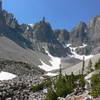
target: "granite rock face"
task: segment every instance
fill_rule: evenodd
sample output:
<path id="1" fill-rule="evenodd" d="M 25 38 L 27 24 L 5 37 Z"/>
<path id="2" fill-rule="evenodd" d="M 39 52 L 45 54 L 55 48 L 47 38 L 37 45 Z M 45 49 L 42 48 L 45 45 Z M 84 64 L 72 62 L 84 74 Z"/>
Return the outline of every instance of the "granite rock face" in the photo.
<path id="1" fill-rule="evenodd" d="M 3 37 L 4 36 L 10 39 L 20 46 L 24 48 L 31 48 L 32 50 L 31 42 L 23 37 L 21 34 L 22 30 L 21 30 L 20 26 L 17 21 L 12 14 L 8 13 L 7 11 L 3 10 L 4 11 L 0 11 L 0 37 Z"/>
<path id="2" fill-rule="evenodd" d="M 31 89 L 33 85 L 37 84 L 43 81 L 40 78 L 43 74 L 45 72 L 40 69 L 34 66 L 32 66 L 26 63 L 13 61 L 9 60 L 0 59 L 0 71 L 3 71 L 12 73 L 16 75 L 17 76 L 13 79 L 9 80 L 4 80 L 0 81 L 0 100 L 39 100 L 39 99 L 42 100 L 42 99 L 44 95 L 44 93 L 42 92 L 38 92 L 38 96 L 37 93 L 33 93 Z M 37 99 L 36 99 L 35 95 L 37 95 Z"/>
<path id="3" fill-rule="evenodd" d="M 95 16 L 93 19 L 88 22 L 88 24 L 84 23 L 85 22 L 80 22 L 80 24 L 78 25 L 69 32 L 68 31 L 64 29 L 60 30 L 61 29 L 53 30 L 52 28 L 50 24 L 51 23 L 46 22 L 44 17 L 40 22 L 34 24 L 28 25 L 30 24 L 25 24 L 19 25 L 17 21 L 12 14 L 9 13 L 4 10 L 2 11 L 0 11 L 0 36 L 5 36 L 8 38 L 9 38 L 19 45 L 24 48 L 29 48 L 35 51 L 38 51 L 45 54 L 46 52 L 44 51 L 49 51 L 53 56 L 64 57 L 70 54 L 70 49 L 66 47 L 63 46 L 66 44 L 72 44 L 72 46 L 76 46 L 77 47 L 83 44 L 83 43 L 88 45 L 87 46 L 86 48 L 76 49 L 77 53 L 82 54 L 86 54 L 97 53 L 100 51 L 99 46 L 100 48 L 100 15 Z"/>
<path id="4" fill-rule="evenodd" d="M 96 47 L 96 45 L 100 46 L 100 15 L 96 15 L 98 16 L 93 17 L 93 19 L 89 21 L 89 23 L 87 25 L 89 30 L 89 34 L 90 42 L 92 42 Z"/>
<path id="5" fill-rule="evenodd" d="M 39 51 L 43 53 L 45 53 L 45 50 L 49 51 L 53 56 L 65 56 L 67 55 L 69 50 L 67 49 L 69 48 L 64 48 L 62 44 L 58 39 L 57 41 L 57 38 L 53 30 L 54 29 L 52 29 L 50 24 L 44 21 L 41 21 L 39 22 L 33 25 L 35 26 L 31 27 L 28 25 L 22 25 L 22 28 L 26 27 L 28 28 L 24 28 L 27 30 L 24 30 L 23 35 L 23 36 L 32 42 L 33 46 L 34 49 Z"/>
<path id="6" fill-rule="evenodd" d="M 90 20 L 87 24 L 83 22 L 79 22 L 81 23 L 73 29 L 72 30 L 70 33 L 70 41 L 73 46 L 83 45 L 81 44 L 83 43 L 87 44 L 87 47 L 83 49 L 78 49 L 78 52 L 84 54 L 84 50 L 86 55 L 87 54 L 91 53 L 89 54 L 93 53 L 94 54 L 99 53 L 100 49 L 99 50 L 100 46 L 100 15 L 96 15 L 98 16 L 92 17 L 94 18 Z"/>
<path id="7" fill-rule="evenodd" d="M 54 33 L 57 40 L 62 44 L 67 44 L 69 42 L 70 36 L 69 32 L 68 31 L 64 29 L 65 30 L 58 30 L 60 29 L 56 30 L 55 29 Z"/>
<path id="8" fill-rule="evenodd" d="M 82 44 L 83 43 L 87 43 L 88 41 L 88 30 L 87 26 L 84 22 L 80 22 L 80 24 L 74 28 L 72 30 L 70 33 L 70 41 L 73 46 L 78 46 Z"/>

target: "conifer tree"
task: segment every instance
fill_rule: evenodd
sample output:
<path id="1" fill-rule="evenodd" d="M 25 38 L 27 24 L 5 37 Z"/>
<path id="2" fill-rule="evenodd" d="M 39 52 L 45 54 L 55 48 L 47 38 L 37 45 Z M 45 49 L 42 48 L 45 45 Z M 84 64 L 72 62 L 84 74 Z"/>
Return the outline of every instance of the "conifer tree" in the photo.
<path id="1" fill-rule="evenodd" d="M 57 96 L 53 89 L 51 88 L 49 88 L 48 91 L 48 93 L 45 100 L 57 100 Z"/>
<path id="2" fill-rule="evenodd" d="M 59 72 L 61 76 L 62 74 L 61 63 L 60 65 L 60 69 Z"/>
<path id="3" fill-rule="evenodd" d="M 85 85 L 84 75 L 82 75 L 84 74 L 80 75 L 79 83 L 79 87 L 84 87 Z"/>
<path id="4" fill-rule="evenodd" d="M 90 58 L 88 65 L 88 69 L 87 67 L 88 73 L 89 73 L 93 71 L 92 66 L 92 62 Z"/>
<path id="5" fill-rule="evenodd" d="M 82 76 L 84 74 L 84 70 L 85 64 L 85 57 L 83 57 L 82 69 Z"/>
<path id="6" fill-rule="evenodd" d="M 95 69 L 100 69 L 100 58 L 99 60 L 95 65 Z"/>
<path id="7" fill-rule="evenodd" d="M 93 97 L 97 97 L 100 96 L 100 73 L 93 75 L 91 79 L 92 85 L 91 90 L 91 94 Z"/>

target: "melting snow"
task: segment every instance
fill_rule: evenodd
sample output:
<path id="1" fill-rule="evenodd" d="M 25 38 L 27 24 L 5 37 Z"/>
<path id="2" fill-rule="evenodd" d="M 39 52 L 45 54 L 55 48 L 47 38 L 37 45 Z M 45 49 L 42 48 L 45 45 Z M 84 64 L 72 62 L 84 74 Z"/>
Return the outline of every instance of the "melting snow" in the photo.
<path id="1" fill-rule="evenodd" d="M 81 60 L 83 60 L 83 56 L 85 59 L 86 60 L 90 59 L 94 56 L 92 55 L 87 55 L 89 56 L 84 55 L 80 55 L 75 52 L 72 52 L 73 55 L 70 56 L 78 59 Z"/>
<path id="2" fill-rule="evenodd" d="M 46 75 L 51 77 L 56 76 L 59 74 L 53 73 L 48 72 Z"/>
<path id="3" fill-rule="evenodd" d="M 29 27 L 27 25 L 27 30 L 29 30 Z"/>
<path id="4" fill-rule="evenodd" d="M 60 68 L 61 60 L 62 59 L 58 57 L 54 57 L 47 51 L 46 51 L 48 55 L 51 59 L 49 62 L 51 63 L 51 66 L 46 64 L 41 60 L 42 65 L 39 65 L 40 68 L 46 71 L 50 71 L 55 70 Z"/>
<path id="5" fill-rule="evenodd" d="M 70 44 L 66 44 L 62 46 L 64 46 L 64 48 L 69 47 L 72 45 Z"/>
<path id="6" fill-rule="evenodd" d="M 83 60 L 83 56 L 85 59 L 85 60 L 89 59 L 93 57 L 93 55 L 87 55 L 89 56 L 84 55 L 80 55 L 75 52 L 75 51 L 78 47 L 69 47 L 71 51 L 72 55 L 68 55 L 71 57 L 77 58 L 78 59 Z M 80 47 L 78 48 L 83 48 L 87 46 L 85 43 L 83 46 L 78 46 Z"/>
<path id="7" fill-rule="evenodd" d="M 34 27 L 34 24 L 27 24 L 31 27 Z"/>
<path id="8" fill-rule="evenodd" d="M 60 68 L 61 60 L 61 58 L 52 56 L 47 50 L 46 52 L 51 59 L 49 62 L 50 62 L 51 66 L 45 63 L 40 59 L 40 60 L 42 64 L 43 65 L 39 65 L 40 68 L 48 72 L 54 70 L 56 70 Z M 83 43 L 83 45 L 81 46 L 75 47 L 71 47 L 71 44 L 66 44 L 65 46 L 70 48 L 72 55 L 68 55 L 67 57 L 69 58 L 73 58 L 71 57 L 76 58 L 80 60 L 84 60 L 83 59 L 84 56 L 85 60 L 89 59 L 93 57 L 93 55 L 87 55 L 89 56 L 83 55 L 81 55 L 77 54 L 75 50 L 78 48 L 84 48 L 88 45 Z M 48 75 L 52 75 L 51 76 L 55 74 L 49 73 L 48 74 Z"/>
<path id="9" fill-rule="evenodd" d="M 10 80 L 16 77 L 16 75 L 6 72 L 1 71 L 0 74 L 0 79 L 1 81 L 6 80 Z"/>
<path id="10" fill-rule="evenodd" d="M 88 45 L 83 43 L 83 45 L 78 47 L 79 48 L 84 48 Z"/>

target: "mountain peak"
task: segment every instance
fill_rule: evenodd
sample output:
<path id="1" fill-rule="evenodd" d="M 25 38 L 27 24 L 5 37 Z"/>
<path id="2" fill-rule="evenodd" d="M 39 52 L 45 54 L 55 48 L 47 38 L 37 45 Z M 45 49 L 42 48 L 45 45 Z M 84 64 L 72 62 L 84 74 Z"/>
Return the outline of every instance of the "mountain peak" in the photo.
<path id="1" fill-rule="evenodd" d="M 82 26 L 86 25 L 86 23 L 81 21 L 80 22 L 78 26 Z"/>
<path id="2" fill-rule="evenodd" d="M 97 15 L 93 17 L 95 19 L 100 18 L 100 15 Z"/>

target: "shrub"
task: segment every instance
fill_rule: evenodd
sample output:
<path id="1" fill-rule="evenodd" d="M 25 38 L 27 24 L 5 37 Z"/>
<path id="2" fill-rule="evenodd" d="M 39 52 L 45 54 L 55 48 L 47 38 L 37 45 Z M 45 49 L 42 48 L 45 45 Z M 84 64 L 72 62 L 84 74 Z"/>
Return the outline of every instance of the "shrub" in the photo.
<path id="1" fill-rule="evenodd" d="M 65 76 L 65 77 L 60 74 L 56 81 L 55 86 L 56 93 L 58 97 L 64 96 L 62 97 L 64 97 L 68 94 L 72 92 L 73 92 L 74 88 L 74 75 L 73 74 L 69 76 Z"/>
<path id="2" fill-rule="evenodd" d="M 57 96 L 55 92 L 54 92 L 52 88 L 49 88 L 48 91 L 48 93 L 45 100 L 57 100 Z"/>
<path id="3" fill-rule="evenodd" d="M 79 83 L 79 87 L 84 87 L 85 85 L 84 75 L 80 75 Z"/>
<path id="4" fill-rule="evenodd" d="M 66 80 L 61 76 L 60 75 L 56 81 L 55 86 L 56 93 L 58 97 L 65 96 L 67 93 L 66 84 Z"/>
<path id="5" fill-rule="evenodd" d="M 100 69 L 100 58 L 99 60 L 95 65 L 95 69 Z"/>
<path id="6" fill-rule="evenodd" d="M 31 90 L 34 92 L 36 92 L 42 90 L 43 90 L 44 86 L 44 81 L 43 83 L 32 86 Z"/>
<path id="7" fill-rule="evenodd" d="M 92 76 L 91 81 L 92 83 L 91 94 L 93 97 L 97 97 L 100 96 L 100 73 L 98 74 L 96 74 Z"/>
<path id="8" fill-rule="evenodd" d="M 92 66 L 92 62 L 90 58 L 87 69 L 87 74 L 91 73 L 93 70 Z"/>
<path id="9" fill-rule="evenodd" d="M 31 90 L 34 92 L 41 90 L 43 90 L 44 87 L 50 87 L 52 83 L 50 78 L 48 78 L 48 79 L 41 83 L 36 85 L 32 86 Z"/>

